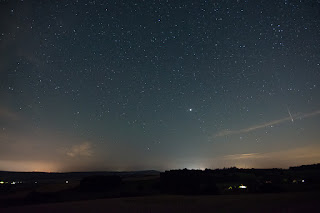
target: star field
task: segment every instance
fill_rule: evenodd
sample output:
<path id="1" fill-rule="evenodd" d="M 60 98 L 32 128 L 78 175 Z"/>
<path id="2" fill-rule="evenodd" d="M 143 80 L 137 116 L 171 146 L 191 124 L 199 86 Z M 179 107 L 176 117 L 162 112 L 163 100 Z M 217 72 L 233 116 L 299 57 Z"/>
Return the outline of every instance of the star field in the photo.
<path id="1" fill-rule="evenodd" d="M 0 143 L 3 148 L 0 152 L 0 169 L 9 170 L 75 171 L 84 170 L 110 170 L 190 168 L 212 168 L 228 166 L 271 167 L 285 167 L 298 164 L 319 162 L 320 156 L 316 154 L 311 157 L 297 158 L 293 155 L 285 158 L 273 153 L 297 153 L 304 156 L 320 148 L 318 127 L 320 123 L 320 22 L 319 1 L 290 0 L 280 1 L 155 1 L 58 1 L 44 2 L 21 0 L 21 1 L 0 1 Z M 260 153 L 262 157 L 255 161 L 237 156 L 245 153 Z"/>

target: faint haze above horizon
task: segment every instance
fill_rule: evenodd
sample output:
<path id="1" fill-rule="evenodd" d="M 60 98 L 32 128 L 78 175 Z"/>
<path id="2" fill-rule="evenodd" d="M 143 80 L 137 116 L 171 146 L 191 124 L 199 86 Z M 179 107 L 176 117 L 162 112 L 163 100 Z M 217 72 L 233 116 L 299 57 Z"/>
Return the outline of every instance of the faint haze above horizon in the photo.
<path id="1" fill-rule="evenodd" d="M 21 1 L 0 1 L 0 170 L 17 171 L 67 172 L 72 171 L 115 171 L 222 168 L 235 166 L 241 168 L 284 168 L 306 164 L 320 163 L 320 11 L 320 2 L 307 0 L 261 1 L 204 1 L 160 0 L 136 1 L 45 1 L 25 0 Z"/>

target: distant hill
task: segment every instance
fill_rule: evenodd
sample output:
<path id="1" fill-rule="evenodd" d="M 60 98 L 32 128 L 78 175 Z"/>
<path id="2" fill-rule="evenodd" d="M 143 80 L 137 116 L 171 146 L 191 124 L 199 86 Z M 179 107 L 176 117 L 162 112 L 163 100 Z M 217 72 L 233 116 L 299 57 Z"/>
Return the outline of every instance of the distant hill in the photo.
<path id="1" fill-rule="evenodd" d="M 84 178 L 84 177 L 91 176 L 103 175 L 108 176 L 113 175 L 117 175 L 123 178 L 130 177 L 141 177 L 146 176 L 159 175 L 160 173 L 159 171 L 151 170 L 147 170 L 145 171 L 129 171 L 117 172 L 113 171 L 85 172 L 79 172 L 57 173 L 35 172 L 20 172 L 4 171 L 0 171 L 0 181 L 3 180 L 9 180 L 26 181 L 24 182 L 32 181 L 36 180 L 44 182 L 50 182 L 54 180 L 80 180 Z"/>
<path id="2" fill-rule="evenodd" d="M 293 167 L 288 168 L 291 170 L 319 170 L 320 168 L 320 163 L 317 164 L 305 165 L 304 165 Z"/>

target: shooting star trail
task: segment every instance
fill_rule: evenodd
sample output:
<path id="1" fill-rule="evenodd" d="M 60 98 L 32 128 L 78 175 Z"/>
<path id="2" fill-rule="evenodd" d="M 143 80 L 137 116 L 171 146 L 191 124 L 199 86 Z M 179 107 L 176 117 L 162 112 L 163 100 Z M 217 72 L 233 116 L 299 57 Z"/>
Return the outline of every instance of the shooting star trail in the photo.
<path id="1" fill-rule="evenodd" d="M 212 137 L 219 137 L 232 135 L 246 133 L 250 132 L 267 127 L 268 127 L 286 122 L 291 120 L 293 122 L 295 117 L 296 120 L 299 120 L 312 117 L 319 115 L 320 115 L 320 110 L 318 110 L 308 113 L 299 113 L 293 116 L 291 114 L 289 110 L 288 108 L 288 110 L 290 117 L 286 117 L 281 119 L 275 120 L 260 124 L 251 126 L 247 128 L 236 130 L 224 130 L 219 132 Z"/>
<path id="2" fill-rule="evenodd" d="M 287 107 L 287 108 L 291 121 L 294 122 L 292 115 L 289 109 L 289 107 Z"/>

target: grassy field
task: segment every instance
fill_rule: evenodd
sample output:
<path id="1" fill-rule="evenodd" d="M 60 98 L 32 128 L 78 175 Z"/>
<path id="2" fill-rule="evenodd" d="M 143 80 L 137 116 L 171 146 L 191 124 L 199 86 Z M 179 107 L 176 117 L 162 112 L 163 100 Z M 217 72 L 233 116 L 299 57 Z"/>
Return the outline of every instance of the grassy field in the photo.
<path id="1" fill-rule="evenodd" d="M 165 195 L 141 197 L 120 198 L 108 199 L 100 199 L 96 200 L 46 204 L 23 206 L 0 209 L 0 212 L 4 213 L 27 212 L 44 212 L 48 213 L 53 212 L 75 212 L 79 213 L 90 212 L 140 212 L 144 213 L 151 212 L 220 212 L 320 212 L 320 204 L 318 204 L 319 192 L 298 192 L 296 193 L 264 194 L 221 195 L 213 196 L 177 196 Z"/>

